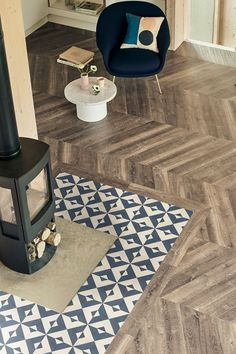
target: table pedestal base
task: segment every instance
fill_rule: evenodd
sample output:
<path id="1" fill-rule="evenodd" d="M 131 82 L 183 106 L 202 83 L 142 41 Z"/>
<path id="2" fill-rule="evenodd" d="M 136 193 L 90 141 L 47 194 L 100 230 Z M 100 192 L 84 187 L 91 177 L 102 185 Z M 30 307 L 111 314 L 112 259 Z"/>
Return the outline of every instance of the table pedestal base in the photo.
<path id="1" fill-rule="evenodd" d="M 87 104 L 79 103 L 76 107 L 77 113 L 77 117 L 81 120 L 87 122 L 95 122 L 99 121 L 103 119 L 107 116 L 107 103 L 92 104 Z"/>

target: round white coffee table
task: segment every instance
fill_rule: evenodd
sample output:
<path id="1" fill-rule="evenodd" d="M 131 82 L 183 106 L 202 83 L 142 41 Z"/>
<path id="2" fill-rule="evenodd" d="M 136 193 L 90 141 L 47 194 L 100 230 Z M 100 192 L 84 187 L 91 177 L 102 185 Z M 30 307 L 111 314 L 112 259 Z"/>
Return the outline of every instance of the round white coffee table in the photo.
<path id="1" fill-rule="evenodd" d="M 75 80 L 69 83 L 65 88 L 64 93 L 67 100 L 72 103 L 76 105 L 77 113 L 77 117 L 81 120 L 88 122 L 94 122 L 99 121 L 105 118 L 107 114 L 107 102 L 111 101 L 116 95 L 117 91 L 116 85 L 112 81 L 105 79 L 104 87 L 102 87 L 100 93 L 96 95 L 93 94 L 91 88 L 93 84 L 97 84 L 97 77 L 89 77 L 89 88 L 86 90 L 81 89 L 80 84 L 80 79 Z"/>

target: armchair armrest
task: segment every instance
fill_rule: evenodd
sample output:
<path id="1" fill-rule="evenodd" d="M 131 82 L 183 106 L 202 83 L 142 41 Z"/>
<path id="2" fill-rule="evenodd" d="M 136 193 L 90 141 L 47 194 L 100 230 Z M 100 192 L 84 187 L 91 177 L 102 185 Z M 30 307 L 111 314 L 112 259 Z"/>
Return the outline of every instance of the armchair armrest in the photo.
<path id="1" fill-rule="evenodd" d="M 126 33 L 127 29 L 127 25 L 125 20 L 125 16 L 123 14 L 117 15 L 117 13 L 112 10 L 113 6 L 112 5 L 107 8 L 105 12 L 102 12 L 98 20 L 96 34 L 97 45 L 103 56 L 104 61 L 106 65 L 108 65 L 109 59 L 110 54 L 113 49 L 120 46 Z"/>
<path id="2" fill-rule="evenodd" d="M 161 66 L 163 67 L 165 60 L 166 55 L 170 44 L 170 38 L 169 27 L 166 18 L 165 19 L 162 25 L 157 38 L 159 51 L 159 55 L 161 60 Z"/>

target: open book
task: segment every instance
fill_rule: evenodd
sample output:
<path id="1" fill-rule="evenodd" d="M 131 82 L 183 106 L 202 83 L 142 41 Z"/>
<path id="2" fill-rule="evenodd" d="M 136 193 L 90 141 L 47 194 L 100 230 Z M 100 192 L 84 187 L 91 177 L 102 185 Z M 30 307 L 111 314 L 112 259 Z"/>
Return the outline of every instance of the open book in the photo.
<path id="1" fill-rule="evenodd" d="M 67 50 L 59 55 L 59 57 L 58 62 L 61 63 L 70 65 L 70 64 L 70 63 L 78 65 L 79 64 L 87 65 L 93 58 L 94 56 L 94 52 L 83 49 L 78 47 L 73 46 Z M 73 65 L 71 65 L 71 66 L 75 66 Z"/>

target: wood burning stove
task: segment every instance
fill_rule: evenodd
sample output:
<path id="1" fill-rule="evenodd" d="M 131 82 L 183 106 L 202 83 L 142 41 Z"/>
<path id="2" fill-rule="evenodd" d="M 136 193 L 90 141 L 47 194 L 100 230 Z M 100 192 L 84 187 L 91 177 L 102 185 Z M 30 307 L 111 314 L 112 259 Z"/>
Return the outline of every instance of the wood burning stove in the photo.
<path id="1" fill-rule="evenodd" d="M 9 77 L 5 52 L 3 38 L 1 33 L 0 40 L 0 259 L 5 265 L 14 270 L 19 272 L 28 274 L 33 273 L 47 264 L 54 254 L 57 246 L 60 240 L 60 236 L 56 233 L 54 219 L 55 204 L 53 194 L 52 180 L 50 160 L 49 146 L 41 141 L 27 138 L 19 138 L 18 135 Z"/>
<path id="2" fill-rule="evenodd" d="M 0 258 L 5 265 L 16 271 L 24 273 L 31 273 L 41 268 L 51 259 L 57 247 L 47 244 L 43 257 L 37 258 L 38 257 L 31 258 L 32 254 L 30 250 L 35 239 L 39 238 L 49 224 L 54 221 L 55 202 L 54 204 L 50 159 L 49 148 L 47 144 L 33 139 L 20 138 L 21 152 L 13 159 L 5 160 L 0 161 Z"/>

